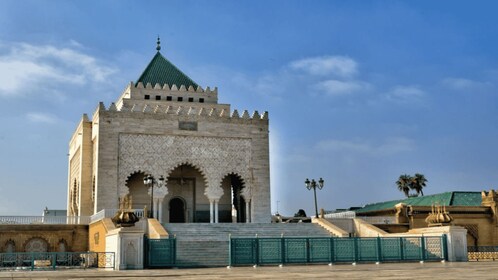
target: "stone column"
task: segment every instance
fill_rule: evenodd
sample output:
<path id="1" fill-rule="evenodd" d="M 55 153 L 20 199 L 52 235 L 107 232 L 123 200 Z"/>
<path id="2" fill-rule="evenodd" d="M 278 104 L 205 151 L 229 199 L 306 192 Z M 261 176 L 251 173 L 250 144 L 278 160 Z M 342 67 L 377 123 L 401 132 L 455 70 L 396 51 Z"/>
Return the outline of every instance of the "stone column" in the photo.
<path id="1" fill-rule="evenodd" d="M 157 219 L 158 217 L 157 218 L 158 214 L 157 216 L 158 210 L 158 199 L 155 197 L 153 200 L 153 205 L 154 203 L 153 210 L 154 208 L 153 215 L 152 213 L 153 218 Z"/>
<path id="2" fill-rule="evenodd" d="M 158 208 L 159 206 L 158 211 L 159 209 L 158 214 L 159 212 L 158 219 L 160 223 L 161 223 L 163 219 L 163 198 L 160 198 L 158 201 Z"/>
<path id="3" fill-rule="evenodd" d="M 218 202 L 220 198 L 223 194 L 223 189 L 220 187 L 207 187 L 205 190 L 204 194 L 206 195 L 210 202 L 210 222 L 213 223 L 217 223 L 218 221 Z M 213 203 L 215 208 L 213 212 Z"/>
<path id="4" fill-rule="evenodd" d="M 210 199 L 209 202 L 210 200 L 210 223 L 214 223 L 213 208 L 213 202 L 215 201 Z"/>
<path id="5" fill-rule="evenodd" d="M 245 202 L 246 212 L 246 223 L 250 223 L 251 221 L 250 216 L 251 218 L 251 212 L 250 214 L 251 207 L 250 207 L 252 195 L 251 188 L 249 184 L 244 188 L 243 187 L 242 192 L 241 194 L 243 197 L 246 203 Z"/>
<path id="6" fill-rule="evenodd" d="M 246 208 L 246 223 L 250 223 L 250 206 L 251 200 L 248 200 L 248 202 L 247 200 L 245 204 Z"/>
<path id="7" fill-rule="evenodd" d="M 161 221 L 162 223 L 162 205 L 164 197 L 169 193 L 169 192 L 166 186 L 160 186 L 154 188 L 154 218 L 158 219 L 160 223 Z"/>
<path id="8" fill-rule="evenodd" d="M 215 200 L 214 203 L 215 203 L 214 207 L 215 205 L 215 210 L 214 215 L 215 219 L 215 223 L 218 223 L 219 221 L 219 214 L 218 210 L 219 200 Z"/>

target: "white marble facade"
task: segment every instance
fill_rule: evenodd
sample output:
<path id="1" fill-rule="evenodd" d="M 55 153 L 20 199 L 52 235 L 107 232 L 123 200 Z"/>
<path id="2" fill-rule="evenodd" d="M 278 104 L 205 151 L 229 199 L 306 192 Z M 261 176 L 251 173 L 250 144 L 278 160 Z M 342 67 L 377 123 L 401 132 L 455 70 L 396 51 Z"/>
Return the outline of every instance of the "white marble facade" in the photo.
<path id="1" fill-rule="evenodd" d="M 179 199 L 184 201 L 185 222 L 224 222 L 231 219 L 227 213 L 231 213 L 235 192 L 239 197 L 238 211 L 245 212 L 243 222 L 271 222 L 270 200 L 268 114 L 255 112 L 250 115 L 246 110 L 240 115 L 237 110 L 230 111 L 230 105 L 217 103 L 217 90 L 189 89 L 165 86 L 155 86 L 130 83 L 118 100 L 107 107 L 101 103 L 91 119 L 84 115 L 71 139 L 69 153 L 68 208 L 71 215 L 91 215 L 103 209 L 116 209 L 120 198 L 129 193 L 141 208 L 145 205 L 150 209 L 150 188 L 140 183 L 142 177 L 149 174 L 157 179 L 163 176 L 166 183 L 155 188 L 153 202 L 154 216 L 162 222 L 168 222 L 168 209 Z M 183 189 L 171 188 L 177 172 L 184 167 L 191 172 L 190 178 L 195 186 L 188 194 Z M 192 102 L 166 101 L 166 96 L 182 96 L 196 96 L 196 100 L 204 98 L 210 102 Z M 239 184 L 239 188 L 231 187 L 234 177 Z"/>

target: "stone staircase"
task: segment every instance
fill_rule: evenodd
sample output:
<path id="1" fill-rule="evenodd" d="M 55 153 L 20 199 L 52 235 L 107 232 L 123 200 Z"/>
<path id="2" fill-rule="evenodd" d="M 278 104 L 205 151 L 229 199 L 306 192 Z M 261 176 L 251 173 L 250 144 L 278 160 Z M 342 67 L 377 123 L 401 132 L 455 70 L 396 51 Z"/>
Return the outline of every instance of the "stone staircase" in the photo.
<path id="1" fill-rule="evenodd" d="M 257 237 L 290 237 L 330 237 L 330 233 L 318 225 L 309 223 L 275 223 L 271 224 L 243 223 L 236 224 L 222 223 L 215 224 L 205 223 L 188 223 L 184 224 L 176 223 L 168 223 L 163 225 L 168 233 L 176 237 L 177 243 L 177 265 L 180 267 L 208 267 L 227 266 L 229 263 L 229 234 L 233 237 L 255 237 L 257 233 Z"/>

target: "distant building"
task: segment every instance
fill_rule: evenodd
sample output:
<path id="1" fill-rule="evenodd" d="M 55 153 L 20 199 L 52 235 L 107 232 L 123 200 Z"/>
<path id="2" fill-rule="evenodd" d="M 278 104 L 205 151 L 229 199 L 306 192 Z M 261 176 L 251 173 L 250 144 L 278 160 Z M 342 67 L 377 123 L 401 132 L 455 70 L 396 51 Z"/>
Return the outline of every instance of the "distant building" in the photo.
<path id="1" fill-rule="evenodd" d="M 91 119 L 84 114 L 69 143 L 69 166 L 67 214 L 71 216 L 88 216 L 105 209 L 117 209 L 121 198 L 128 194 L 132 195 L 133 209 L 147 208 L 161 222 L 185 222 L 189 223 L 206 222 L 231 222 L 236 217 L 237 222 L 248 222 L 267 223 L 271 221 L 270 196 L 268 113 L 231 110 L 230 104 L 218 104 L 218 88 L 201 87 L 170 62 L 161 53 L 158 39 L 157 52 L 136 82 L 130 82 L 115 103 L 106 106 L 99 104 Z M 155 184 L 152 200 L 150 184 L 144 184 L 144 177 L 152 175 Z"/>
<path id="2" fill-rule="evenodd" d="M 497 210 L 498 194 L 493 190 L 487 192 L 463 192 L 457 191 L 390 201 L 367 204 L 362 208 L 354 210 L 356 216 L 367 217 L 366 220 L 373 223 L 378 227 L 390 233 L 395 233 L 406 232 L 411 229 L 424 228 L 428 226 L 426 219 L 437 206 L 445 210 L 452 218 L 451 225 L 460 226 L 467 229 L 467 244 L 470 246 L 498 246 L 498 214 Z M 339 217 L 341 213 L 339 213 L 335 216 Z M 330 218 L 335 214 L 329 214 Z"/>
<path id="3" fill-rule="evenodd" d="M 67 210 L 62 210 L 48 209 L 47 207 L 43 210 L 42 215 L 42 216 L 46 216 L 44 217 L 51 216 L 67 216 Z"/>

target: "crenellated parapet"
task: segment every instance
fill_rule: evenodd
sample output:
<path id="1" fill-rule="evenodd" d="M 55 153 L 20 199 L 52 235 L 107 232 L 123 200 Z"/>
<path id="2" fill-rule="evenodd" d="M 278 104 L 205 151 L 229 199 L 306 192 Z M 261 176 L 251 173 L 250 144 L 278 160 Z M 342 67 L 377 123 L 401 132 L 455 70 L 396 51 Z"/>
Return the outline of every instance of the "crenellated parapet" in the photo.
<path id="1" fill-rule="evenodd" d="M 493 214 L 493 218 L 495 222 L 495 226 L 497 226 L 498 228 L 498 194 L 495 190 L 491 189 L 489 192 L 483 191 L 481 193 L 482 201 L 481 205 L 484 206 L 490 207 Z"/>
<path id="2" fill-rule="evenodd" d="M 243 110 L 241 114 L 237 109 L 230 111 L 229 105 L 218 105 L 218 104 L 210 106 L 212 104 L 186 104 L 172 103 L 158 104 L 136 103 L 131 104 L 129 103 L 122 103 L 120 107 L 113 103 L 106 107 L 103 102 L 100 102 L 97 109 L 99 113 L 106 112 L 113 112 L 125 114 L 136 113 L 140 113 L 170 116 L 204 117 L 213 119 L 215 118 L 224 119 L 239 120 L 268 121 L 268 112 L 266 111 L 261 114 L 256 110 L 251 113 L 247 110 Z"/>
<path id="3" fill-rule="evenodd" d="M 491 189 L 489 192 L 483 191 L 481 193 L 483 206 L 485 204 L 489 204 L 498 202 L 498 194 L 495 190 Z"/>
<path id="4" fill-rule="evenodd" d="M 216 86 L 212 91 L 209 86 L 204 89 L 200 86 L 199 85 L 196 89 L 191 85 L 187 88 L 186 89 L 185 85 L 180 85 L 179 87 L 175 84 L 171 85 L 171 86 L 167 84 L 160 85 L 162 84 L 157 83 L 154 85 L 150 84 L 152 83 L 147 83 L 145 86 L 142 82 L 138 82 L 136 85 L 134 82 L 130 82 L 130 87 L 134 87 L 138 89 L 147 89 L 154 90 L 173 91 L 188 92 L 205 93 L 216 93 L 216 95 L 218 91 Z"/>
<path id="5" fill-rule="evenodd" d="M 157 83 L 153 86 L 150 82 L 144 85 L 141 81 L 137 83 L 130 82 L 123 92 L 120 98 L 116 103 L 119 107 L 121 103 L 127 100 L 137 100 L 161 102 L 167 101 L 170 102 L 186 102 L 218 104 L 218 90 L 216 86 L 213 90 L 209 87 L 203 88 L 199 86 L 195 88 L 191 85 L 187 87 L 184 85 L 177 85 L 161 84 Z"/>

